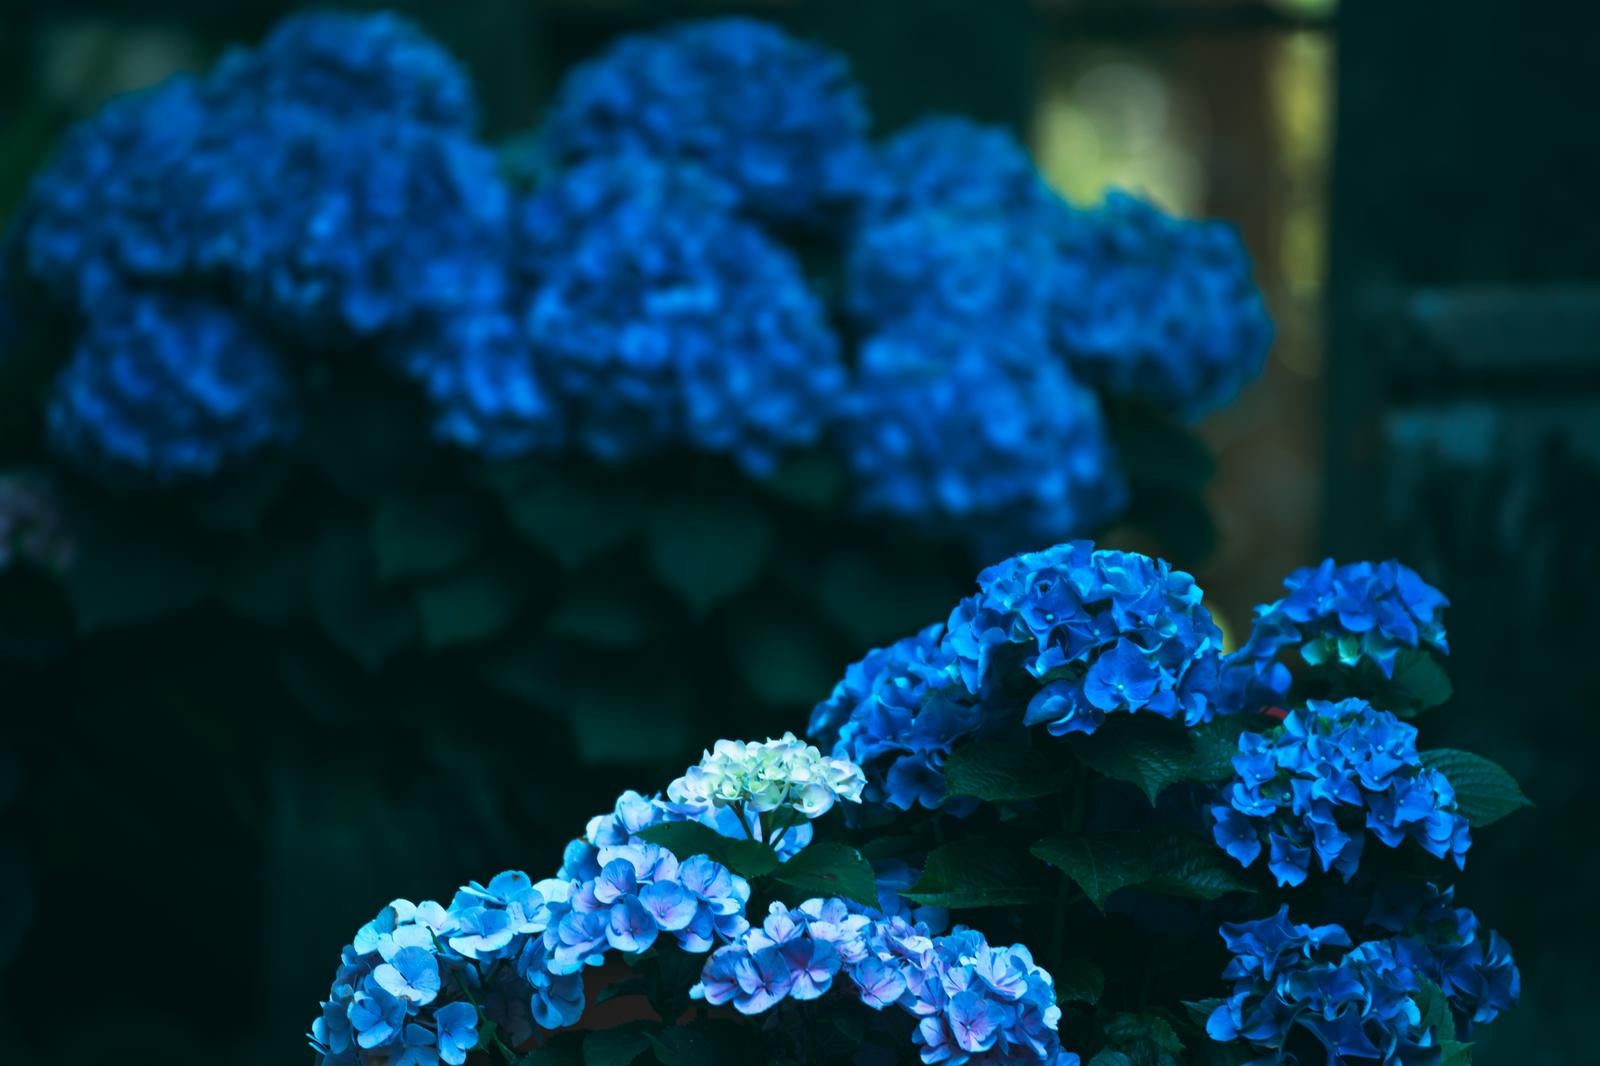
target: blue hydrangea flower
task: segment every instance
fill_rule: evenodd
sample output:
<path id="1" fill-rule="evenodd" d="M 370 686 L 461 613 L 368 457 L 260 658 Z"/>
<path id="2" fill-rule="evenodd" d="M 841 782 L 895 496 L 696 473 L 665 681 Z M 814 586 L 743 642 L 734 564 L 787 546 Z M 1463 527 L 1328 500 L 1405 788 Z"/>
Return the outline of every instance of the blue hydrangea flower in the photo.
<path id="1" fill-rule="evenodd" d="M 594 158 L 549 175 L 519 206 L 516 215 L 516 260 L 529 275 L 542 278 L 592 226 L 620 211 L 659 212 L 684 212 L 692 215 L 729 214 L 737 210 L 737 192 L 695 164 L 663 160 L 639 153 Z"/>
<path id="2" fill-rule="evenodd" d="M 381 115 L 410 120 L 457 133 L 471 133 L 476 124 L 476 106 L 471 82 L 461 65 L 411 21 L 391 13 L 359 14 L 322 11 L 286 17 L 257 47 L 230 49 L 208 79 L 217 94 L 230 99 L 253 97 L 265 102 L 291 102 L 342 117 Z"/>
<path id="3" fill-rule="evenodd" d="M 1097 400 L 1053 362 L 1037 337 L 1024 331 L 992 332 L 919 319 L 905 321 L 867 340 L 861 351 L 858 380 L 841 417 L 838 433 L 860 512 L 912 521 L 935 533 L 969 540 L 986 552 L 1013 550 L 1020 544 L 1089 532 L 1118 511 L 1126 500 L 1126 487 L 1114 458 Z"/>
<path id="4" fill-rule="evenodd" d="M 1340 926 L 1313 927 L 1291 923 L 1286 905 L 1274 917 L 1222 926 L 1221 934 L 1233 958 L 1222 976 L 1234 982 L 1232 994 L 1209 1015 L 1207 1030 L 1213 1041 L 1246 1043 L 1256 1050 L 1281 1053 L 1295 1028 L 1306 1029 L 1327 1052 L 1330 1066 L 1363 1063 L 1403 1066 L 1438 1061 L 1437 1036 L 1423 1027 L 1416 974 L 1397 957 L 1389 941 L 1369 941 L 1355 946 Z"/>
<path id="5" fill-rule="evenodd" d="M 618 460 L 676 444 L 730 456 L 756 475 L 771 471 L 782 449 L 816 442 L 835 406 L 845 380 L 834 337 L 795 260 L 751 226 L 716 211 L 659 210 L 647 204 L 630 206 L 591 226 L 535 294 L 527 324 L 537 352 L 571 411 L 573 434 L 594 456 Z"/>
<path id="6" fill-rule="evenodd" d="M 814 1000 L 840 985 L 839 975 L 848 976 L 852 995 L 874 1011 L 896 1006 L 919 1021 L 913 1038 L 923 1062 L 981 1066 L 1029 1063 L 1076 1066 L 1078 1057 L 1061 1049 L 1056 1029 L 1060 1018 L 1051 975 L 1036 965 L 1025 947 L 992 948 L 978 932 L 964 929 L 933 939 L 926 926 L 899 917 L 875 918 L 840 899 L 811 899 L 792 909 L 775 902 L 763 923 L 711 955 L 691 996 L 713 1005 L 729 1004 L 747 1016 L 764 1013 L 786 999 Z"/>
<path id="7" fill-rule="evenodd" d="M 981 708 L 963 695 L 950 653 L 942 646 L 943 626 L 935 624 L 886 648 L 873 650 L 863 660 L 851 665 L 828 699 L 813 708 L 808 734 L 863 769 L 867 778 L 864 800 L 904 810 L 919 806 L 934 810 L 947 805 L 943 772 L 944 762 L 957 741 L 975 732 L 983 722 Z M 963 813 L 963 804 L 949 805 L 952 814 Z"/>
<path id="8" fill-rule="evenodd" d="M 376 117 L 338 122 L 310 109 L 282 106 L 270 110 L 257 155 L 245 163 L 257 173 L 258 193 L 250 208 L 249 255 L 240 257 L 236 283 L 257 312 L 306 346 L 319 347 L 396 332 L 436 315 L 451 316 L 505 304 L 511 199 L 492 151 L 467 139 L 409 122 Z"/>
<path id="9" fill-rule="evenodd" d="M 255 137 L 236 124 L 219 122 L 202 83 L 190 78 L 175 78 L 149 90 L 116 99 L 91 118 L 68 131 L 51 162 L 36 175 L 21 209 L 17 235 L 23 267 L 59 301 L 91 310 L 112 290 L 133 282 L 212 280 L 232 268 L 246 243 L 246 225 L 256 194 L 256 174 L 240 160 L 259 154 Z"/>
<path id="10" fill-rule="evenodd" d="M 1078 541 L 1019 555 L 979 573 L 979 593 L 960 603 L 950 617 L 945 640 L 967 690 L 976 696 L 1016 689 L 1019 679 L 1032 694 L 1024 718 L 1025 725 L 1044 724 L 1053 735 L 1096 732 L 1109 713 L 1152 713 L 1193 726 L 1209 720 L 1217 710 L 1212 699 L 1222 638 L 1192 577 L 1162 561 L 1136 553 L 1095 549 L 1089 541 Z"/>
<path id="11" fill-rule="evenodd" d="M 186 297 L 145 293 L 113 296 L 108 293 L 87 326 L 72 357 L 53 386 L 46 420 L 52 449 L 74 464 L 114 480 L 148 484 L 167 484 L 206 478 L 230 463 L 292 439 L 298 426 L 295 397 L 277 352 L 245 322 L 221 307 Z"/>
<path id="12" fill-rule="evenodd" d="M 571 73 L 559 90 L 542 131 L 547 151 L 558 164 L 630 152 L 695 163 L 737 190 L 745 207 L 754 214 L 780 220 L 807 220 L 854 193 L 862 183 L 867 157 L 867 112 L 844 58 L 824 47 L 797 39 L 769 24 L 738 17 L 682 23 L 651 34 L 625 37 Z"/>
<path id="13" fill-rule="evenodd" d="M 1470 1036 L 1474 1025 L 1491 1022 L 1520 999 L 1521 977 L 1508 944 L 1495 930 L 1484 931 L 1472 910 L 1454 906 L 1453 888 L 1439 889 L 1430 884 L 1391 884 L 1380 887 L 1366 922 L 1393 935 L 1396 954 L 1407 966 L 1429 978 L 1446 993 L 1460 1037 Z"/>
<path id="14" fill-rule="evenodd" d="M 1466 819 L 1456 811 L 1455 792 L 1443 773 L 1423 766 L 1416 747 L 1417 729 L 1359 699 L 1336 702 L 1310 701 L 1305 709 L 1291 712 L 1280 726 L 1266 733 L 1242 732 L 1226 804 L 1211 807 L 1216 843 L 1243 865 L 1250 866 L 1267 846 L 1269 868 L 1281 885 L 1297 885 L 1306 879 L 1313 853 L 1324 870 L 1334 869 L 1347 881 L 1358 868 L 1364 837 L 1341 818 L 1341 808 L 1364 815 L 1366 830 L 1387 847 L 1397 847 L 1409 837 L 1435 857 L 1448 857 L 1462 867 L 1471 839 Z"/>
<path id="15" fill-rule="evenodd" d="M 918 121 L 884 142 L 877 151 L 870 180 L 865 191 L 863 213 L 867 219 L 885 219 L 929 210 L 1026 221 L 1058 218 L 1066 206 L 1047 186 L 1028 151 L 1008 130 L 955 116 L 935 116 Z"/>
<path id="16" fill-rule="evenodd" d="M 1055 340 L 1077 376 L 1112 395 L 1136 399 L 1185 418 L 1196 418 L 1229 402 L 1261 369 L 1274 332 L 1260 293 L 1252 280 L 1247 255 L 1234 229 L 1225 223 L 1174 219 L 1147 201 L 1114 191 L 1098 209 L 1074 212 L 1069 223 L 1054 227 L 1058 260 L 1053 281 L 1055 296 L 1052 324 Z"/>
<path id="17" fill-rule="evenodd" d="M 1043 337 L 1049 320 L 1054 249 L 1048 235 L 1037 228 L 1017 225 L 1008 218 L 929 209 L 888 217 L 860 227 L 849 252 L 846 303 L 852 315 L 869 330 L 917 316 L 989 330 L 1036 329 Z"/>
<path id="18" fill-rule="evenodd" d="M 542 891 L 523 872 L 507 871 L 484 885 L 473 882 L 460 891 L 448 909 L 435 902 L 394 901 L 360 929 L 345 950 L 328 999 L 311 1029 L 310 1040 L 326 1066 L 352 1066 L 356 1063 L 406 1063 L 412 1066 L 462 1066 L 477 1043 L 482 1018 L 474 1001 L 482 996 L 488 1020 L 507 1033 L 532 1035 L 520 1021 L 556 981 L 565 995 L 582 994 L 578 980 L 541 973 L 546 989 L 528 981 L 507 1001 L 507 978 L 495 976 L 502 960 L 520 958 L 529 943 L 539 942 L 553 916 Z"/>
<path id="19" fill-rule="evenodd" d="M 1424 649 L 1448 655 L 1449 649 L 1441 614 L 1450 601 L 1411 569 L 1395 561 L 1339 565 L 1329 558 L 1317 567 L 1298 569 L 1285 580 L 1286 595 L 1273 603 L 1257 606 L 1251 637 L 1233 658 L 1241 661 L 1269 661 L 1284 647 L 1299 645 L 1302 657 L 1309 663 L 1337 662 L 1352 667 L 1365 660 L 1373 663 L 1387 676 L 1393 676 L 1395 658 L 1402 649 Z"/>

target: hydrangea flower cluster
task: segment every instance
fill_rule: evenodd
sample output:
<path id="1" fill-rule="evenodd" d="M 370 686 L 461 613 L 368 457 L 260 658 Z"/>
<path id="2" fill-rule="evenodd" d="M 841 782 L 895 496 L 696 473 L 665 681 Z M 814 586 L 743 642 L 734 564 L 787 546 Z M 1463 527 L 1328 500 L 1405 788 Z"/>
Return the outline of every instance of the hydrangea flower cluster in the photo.
<path id="1" fill-rule="evenodd" d="M 568 402 L 575 436 L 593 455 L 616 460 L 677 444 L 731 456 L 753 474 L 770 473 L 781 450 L 818 440 L 846 379 L 834 335 L 793 258 L 754 227 L 720 210 L 685 210 L 683 206 L 632 202 L 583 230 L 580 238 L 533 296 L 526 324 L 538 358 Z"/>
<path id="2" fill-rule="evenodd" d="M 1251 278 L 1248 256 L 1233 226 L 1225 223 L 1174 219 L 1146 200 L 1113 191 L 1097 209 L 1073 212 L 1069 223 L 1057 228 L 1057 267 L 1051 281 L 1055 299 L 1051 319 L 1055 340 L 1076 374 L 1113 395 L 1130 397 L 1193 420 L 1233 399 L 1245 383 L 1259 374 L 1274 333 L 1261 296 Z"/>
<path id="3" fill-rule="evenodd" d="M 1491 1022 L 1518 1001 L 1521 989 L 1521 975 L 1506 941 L 1494 930 L 1483 931 L 1476 915 L 1468 908 L 1454 906 L 1453 888 L 1438 889 L 1434 885 L 1406 884 L 1381 888 L 1366 922 L 1394 936 L 1394 951 L 1404 964 L 1433 981 L 1444 991 L 1454 1016 L 1458 1034 L 1469 1035 L 1474 1025 Z"/>
<path id="4" fill-rule="evenodd" d="M 680 862 L 672 852 L 650 843 L 604 847 L 598 850 L 598 876 L 568 883 L 565 889 L 551 889 L 551 920 L 543 941 L 546 969 L 557 977 L 578 973 L 587 966 L 599 966 L 607 949 L 633 953 L 647 951 L 662 933 L 669 933 L 686 952 L 705 953 L 719 940 L 738 936 L 749 927 L 744 915 L 751 891 L 748 881 L 701 854 Z"/>
<path id="5" fill-rule="evenodd" d="M 1037 335 L 1024 331 L 986 332 L 937 320 L 907 319 L 867 340 L 861 352 L 856 388 L 846 402 L 838 434 L 856 488 L 858 508 L 865 513 L 897 517 L 938 530 L 959 531 L 982 548 L 1005 551 L 1065 529 L 1092 528 L 1118 512 L 1126 503 L 1127 487 L 1113 457 L 1108 432 L 1095 397 L 1049 360 Z"/>
<path id="6" fill-rule="evenodd" d="M 713 1005 L 729 1004 L 745 1015 L 764 1013 L 786 999 L 813 1000 L 828 993 L 842 971 L 850 980 L 855 998 L 877 1011 L 895 1005 L 918 1020 L 914 1040 L 923 1062 L 981 1066 L 1029 1063 L 1076 1066 L 1079 1057 L 1061 1049 L 1056 1029 L 1060 1016 L 1052 978 L 1022 945 L 993 949 L 978 931 L 960 928 L 945 936 L 931 937 L 927 926 L 900 918 L 876 918 L 839 899 L 818 898 L 791 909 L 775 903 L 763 923 L 712 955 L 691 995 Z"/>
<path id="7" fill-rule="evenodd" d="M 1327 1054 L 1330 1066 L 1368 1062 L 1392 1066 L 1439 1061 L 1438 1039 L 1432 1030 L 1423 1028 L 1416 973 L 1397 956 L 1390 941 L 1370 941 L 1353 946 L 1347 931 L 1336 925 L 1315 927 L 1291 923 L 1286 905 L 1270 918 L 1222 926 L 1221 933 L 1233 958 L 1222 976 L 1235 982 L 1232 995 L 1212 1011 L 1207 1024 L 1208 1034 L 1218 1042 L 1245 1041 L 1259 1050 L 1282 1053 L 1296 1028 L 1306 1030 Z"/>
<path id="8" fill-rule="evenodd" d="M 882 221 L 930 209 L 977 217 L 1046 217 L 1060 210 L 1063 202 L 1050 190 L 1029 153 L 1009 131 L 954 115 L 924 118 L 886 140 L 877 150 L 870 181 L 864 192 L 862 214 L 867 220 Z"/>
<path id="9" fill-rule="evenodd" d="M 1395 561 L 1339 565 L 1329 558 L 1317 567 L 1298 569 L 1285 580 L 1286 595 L 1270 604 L 1257 607 L 1252 635 L 1236 656 L 1243 660 L 1271 660 L 1282 648 L 1297 644 L 1307 663 L 1334 662 L 1351 667 L 1367 659 L 1388 676 L 1393 675 L 1396 656 L 1404 649 L 1426 649 L 1447 655 L 1449 650 L 1441 613 L 1450 601 L 1411 569 Z"/>
<path id="10" fill-rule="evenodd" d="M 826 813 L 839 800 L 859 804 L 865 780 L 861 767 L 846 758 L 823 756 L 819 749 L 787 733 L 781 738 L 764 742 L 718 741 L 712 750 L 667 788 L 669 801 L 692 812 L 724 807 L 761 814 L 789 808 L 812 820 Z"/>
<path id="11" fill-rule="evenodd" d="M 345 950 L 329 997 L 310 1031 L 311 1045 L 323 1055 L 324 1066 L 348 1066 L 357 1062 L 390 1061 L 414 1066 L 461 1065 L 478 1042 L 481 1019 L 474 1000 L 494 983 L 499 961 L 515 959 L 544 932 L 552 916 L 543 896 L 526 874 L 508 870 L 484 885 L 474 882 L 461 890 L 448 909 L 434 902 L 393 901 L 359 931 Z M 549 988 L 523 994 L 521 1007 L 548 1021 L 555 1021 L 547 1006 Z M 516 1011 L 492 1020 L 514 1031 Z M 576 980 L 567 980 L 563 991 L 582 991 Z"/>
<path id="12" fill-rule="evenodd" d="M 1050 734 L 1094 733 L 1111 713 L 1152 713 L 1193 726 L 1210 720 L 1216 710 L 1213 697 L 1222 638 L 1192 577 L 1162 561 L 1138 553 L 1095 549 L 1089 541 L 1075 541 L 1040 552 L 1023 553 L 979 573 L 979 592 L 957 606 L 947 624 L 946 640 L 968 692 L 992 696 L 1024 675 L 1039 686 L 1029 693 L 1025 724 L 1045 724 Z"/>
<path id="13" fill-rule="evenodd" d="M 71 359 L 57 381 L 46 417 L 50 440 L 58 452 L 111 481 L 146 479 L 172 483 L 212 474 L 232 459 L 293 438 L 298 428 L 298 409 L 292 385 L 271 346 L 250 324 L 227 309 L 196 298 L 149 292 L 123 295 L 104 294 Z"/>
<path id="14" fill-rule="evenodd" d="M 1336 870 L 1347 882 L 1358 867 L 1364 839 L 1358 816 L 1364 814 L 1364 825 L 1384 846 L 1397 847 L 1409 837 L 1431 854 L 1463 866 L 1471 837 L 1465 817 L 1457 813 L 1454 790 L 1444 774 L 1422 765 L 1416 745 L 1417 729 L 1359 699 L 1349 699 L 1334 703 L 1312 700 L 1304 709 L 1290 712 L 1279 727 L 1267 733 L 1242 732 L 1226 803 L 1211 808 L 1215 841 L 1245 867 L 1261 855 L 1265 839 L 1269 868 L 1280 884 L 1297 885 L 1306 879 L 1314 852 L 1323 870 Z"/>
<path id="15" fill-rule="evenodd" d="M 861 766 L 866 774 L 865 801 L 904 810 L 920 805 L 933 810 L 945 805 L 944 762 L 957 741 L 975 732 L 981 723 L 981 711 L 972 701 L 964 699 L 952 656 L 945 646 L 943 624 L 935 624 L 886 648 L 872 650 L 866 657 L 850 666 L 827 700 L 813 708 L 807 733 L 823 746 Z"/>
<path id="16" fill-rule="evenodd" d="M 0 575 L 18 563 L 57 573 L 63 573 L 71 567 L 76 555 L 76 537 L 63 499 L 54 482 L 41 472 L 24 470 L 0 472 Z"/>
<path id="17" fill-rule="evenodd" d="M 579 67 L 564 84 L 544 125 L 543 138 L 548 155 L 560 164 L 631 152 L 698 164 L 738 191 L 743 206 L 755 215 L 784 221 L 811 220 L 855 194 L 864 179 L 868 158 L 866 109 L 843 56 L 795 38 L 768 24 L 748 19 L 726 18 L 684 24 L 655 34 L 623 37 L 598 58 Z"/>

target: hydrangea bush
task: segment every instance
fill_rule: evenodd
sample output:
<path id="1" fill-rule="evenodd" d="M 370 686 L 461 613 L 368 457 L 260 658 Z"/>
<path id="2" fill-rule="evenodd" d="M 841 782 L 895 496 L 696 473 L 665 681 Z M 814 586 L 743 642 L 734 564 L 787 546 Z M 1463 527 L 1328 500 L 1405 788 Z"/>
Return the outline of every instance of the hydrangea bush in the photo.
<path id="1" fill-rule="evenodd" d="M 811 745 L 793 735 L 758 743 L 722 741 L 656 797 L 627 792 L 568 847 L 553 877 L 537 882 L 516 871 L 462 889 L 450 906 L 395 901 L 353 937 L 310 1038 L 325 1064 L 506 1062 L 981 1064 L 1453 1064 L 1470 1064 L 1472 1034 L 1516 1003 L 1521 980 L 1509 946 L 1443 883 L 1470 855 L 1471 833 L 1528 803 L 1505 770 L 1470 752 L 1422 748 L 1413 719 L 1449 695 L 1419 663 L 1444 654 L 1443 596 L 1398 562 L 1296 572 L 1284 600 L 1260 607 L 1251 638 L 1229 653 L 1192 577 L 1155 558 L 1078 541 L 1010 558 L 980 573 L 977 590 L 938 623 L 855 663 L 810 718 Z M 1313 636 L 1294 669 L 1257 671 L 1261 646 L 1281 634 L 1286 611 Z M 1381 626 L 1383 672 L 1325 652 Z M 1331 664 L 1350 688 L 1386 678 L 1383 710 L 1359 695 L 1324 700 Z M 1256 687 L 1232 684 L 1240 669 L 1270 678 Z M 1340 591 L 1302 595 L 1317 573 Z M 1239 702 L 1243 691 L 1272 694 L 1275 703 Z"/>

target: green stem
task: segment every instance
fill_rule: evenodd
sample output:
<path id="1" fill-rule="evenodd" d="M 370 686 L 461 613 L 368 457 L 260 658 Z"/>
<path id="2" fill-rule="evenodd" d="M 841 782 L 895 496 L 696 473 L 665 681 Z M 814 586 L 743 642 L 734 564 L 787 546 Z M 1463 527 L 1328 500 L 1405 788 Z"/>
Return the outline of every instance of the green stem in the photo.
<path id="1" fill-rule="evenodd" d="M 747 818 L 747 810 L 745 804 L 742 802 L 738 804 L 736 813 L 742 829 L 745 835 L 750 841 L 755 842 L 757 838 Z"/>
<path id="2" fill-rule="evenodd" d="M 457 983 L 464 997 L 473 1007 L 478 1014 L 481 1023 L 488 1021 L 483 1008 L 474 995 L 460 972 L 455 973 Z M 498 1033 L 492 1033 L 490 1037 L 490 1046 L 500 1054 L 508 1065 L 516 1062 L 518 1057 L 516 1053 L 500 1039 Z"/>

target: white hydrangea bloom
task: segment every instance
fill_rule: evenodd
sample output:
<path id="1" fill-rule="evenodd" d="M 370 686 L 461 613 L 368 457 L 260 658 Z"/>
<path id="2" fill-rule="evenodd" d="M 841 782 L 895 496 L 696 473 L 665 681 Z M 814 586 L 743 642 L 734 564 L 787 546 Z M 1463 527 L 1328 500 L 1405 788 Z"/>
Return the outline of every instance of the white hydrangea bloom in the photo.
<path id="1" fill-rule="evenodd" d="M 668 800 L 687 807 L 723 807 L 737 804 L 759 814 L 790 806 L 811 820 L 827 812 L 836 801 L 860 802 L 865 780 L 861 767 L 846 759 L 824 756 L 818 749 L 787 732 L 782 738 L 758 742 L 720 740 L 701 760 L 667 788 Z"/>

